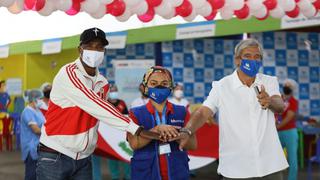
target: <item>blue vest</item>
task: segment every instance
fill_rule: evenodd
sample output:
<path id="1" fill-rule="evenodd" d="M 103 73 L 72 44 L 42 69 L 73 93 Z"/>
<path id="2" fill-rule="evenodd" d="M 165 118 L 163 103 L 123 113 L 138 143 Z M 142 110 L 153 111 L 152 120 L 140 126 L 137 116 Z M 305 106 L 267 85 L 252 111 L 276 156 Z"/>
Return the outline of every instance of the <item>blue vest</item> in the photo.
<path id="1" fill-rule="evenodd" d="M 161 180 L 160 170 L 159 163 L 159 142 L 154 140 L 144 147 L 140 149 L 134 151 L 133 157 L 131 159 L 131 180 Z M 180 151 L 178 142 L 171 142 L 170 145 L 171 149 L 171 153 L 166 154 L 168 165 L 168 172 L 169 180 L 185 180 L 189 179 L 189 168 L 188 163 L 189 159 L 186 151 Z M 156 126 L 156 123 L 152 117 L 152 114 L 147 110 L 146 105 L 142 106 L 131 109 L 138 121 L 138 124 L 144 126 L 145 129 L 148 130 Z M 169 113 L 166 117 L 167 123 L 165 124 L 183 127 L 186 114 L 186 109 L 182 106 L 177 106 L 173 104 L 173 110 L 174 114 Z"/>

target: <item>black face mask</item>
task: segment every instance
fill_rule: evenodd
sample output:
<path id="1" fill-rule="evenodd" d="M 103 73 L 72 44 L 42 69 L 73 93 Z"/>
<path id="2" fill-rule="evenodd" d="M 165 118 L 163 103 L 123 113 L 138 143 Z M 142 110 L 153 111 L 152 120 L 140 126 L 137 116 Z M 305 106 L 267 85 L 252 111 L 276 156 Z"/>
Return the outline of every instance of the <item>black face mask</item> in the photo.
<path id="1" fill-rule="evenodd" d="M 50 99 L 50 94 L 51 90 L 48 90 L 43 92 L 45 98 L 46 98 Z"/>
<path id="2" fill-rule="evenodd" d="M 286 95 L 290 95 L 292 92 L 291 88 L 290 88 L 286 86 L 284 86 L 283 89 L 284 94 Z"/>

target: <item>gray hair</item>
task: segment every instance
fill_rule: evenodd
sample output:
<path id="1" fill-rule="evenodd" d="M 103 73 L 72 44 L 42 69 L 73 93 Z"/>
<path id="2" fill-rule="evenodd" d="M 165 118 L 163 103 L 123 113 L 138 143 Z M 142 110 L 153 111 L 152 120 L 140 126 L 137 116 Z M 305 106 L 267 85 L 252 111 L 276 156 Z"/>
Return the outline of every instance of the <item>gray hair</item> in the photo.
<path id="1" fill-rule="evenodd" d="M 255 39 L 249 38 L 247 39 L 245 39 L 241 41 L 236 45 L 235 50 L 235 57 L 240 57 L 241 53 L 245 48 L 252 47 L 258 47 L 260 54 L 263 60 L 263 49 L 262 45 Z"/>

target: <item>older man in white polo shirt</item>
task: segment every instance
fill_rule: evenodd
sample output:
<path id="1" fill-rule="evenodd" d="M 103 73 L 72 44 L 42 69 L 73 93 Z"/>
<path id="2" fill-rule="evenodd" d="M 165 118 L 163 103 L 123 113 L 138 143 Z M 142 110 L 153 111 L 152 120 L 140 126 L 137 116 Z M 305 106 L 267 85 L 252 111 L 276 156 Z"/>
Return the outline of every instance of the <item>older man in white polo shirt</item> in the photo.
<path id="1" fill-rule="evenodd" d="M 202 105 L 197 111 L 193 113 L 189 122 L 183 130 L 181 134 L 180 148 L 182 149 L 189 138 L 197 129 L 201 127 L 211 115 L 219 110 L 219 164 L 218 171 L 226 180 L 231 179 L 258 179 L 279 180 L 283 179 L 282 175 L 282 171 L 288 167 L 280 142 L 278 138 L 275 123 L 274 113 L 281 113 L 284 109 L 284 104 L 280 96 L 278 80 L 274 77 L 258 73 L 259 69 L 262 64 L 263 54 L 263 49 L 260 43 L 253 39 L 242 40 L 235 48 L 235 61 L 237 68 L 232 74 L 212 83 L 212 88 L 209 95 Z"/>

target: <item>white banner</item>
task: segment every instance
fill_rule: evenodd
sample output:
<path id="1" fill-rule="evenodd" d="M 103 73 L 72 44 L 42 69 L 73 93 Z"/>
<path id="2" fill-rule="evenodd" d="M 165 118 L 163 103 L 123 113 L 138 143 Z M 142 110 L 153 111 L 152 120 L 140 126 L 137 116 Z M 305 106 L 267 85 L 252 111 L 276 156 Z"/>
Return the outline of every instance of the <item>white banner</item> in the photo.
<path id="1" fill-rule="evenodd" d="M 0 58 L 7 58 L 9 55 L 9 45 L 4 45 L 0 46 Z"/>
<path id="2" fill-rule="evenodd" d="M 129 107 L 132 101 L 136 98 L 141 96 L 140 92 L 139 91 L 139 85 L 142 81 L 144 73 L 146 72 L 148 68 L 149 68 L 155 64 L 155 60 L 114 60 L 112 61 L 115 71 L 115 83 L 117 86 L 120 99 L 124 100 L 125 101 L 127 106 Z"/>
<path id="3" fill-rule="evenodd" d="M 202 22 L 192 23 L 177 25 L 176 34 L 176 39 L 186 39 L 204 37 L 209 37 L 214 36 L 215 32 L 215 22 L 213 21 L 205 21 L 207 22 Z"/>
<path id="4" fill-rule="evenodd" d="M 20 78 L 10 78 L 6 80 L 6 85 L 8 94 L 11 95 L 22 95 L 22 79 Z"/>
<path id="5" fill-rule="evenodd" d="M 58 38 L 54 39 L 52 39 L 44 40 L 42 44 L 42 53 L 43 55 L 47 54 L 51 54 L 60 53 L 62 48 L 62 39 Z"/>
<path id="6" fill-rule="evenodd" d="M 319 25 L 320 23 L 320 14 L 318 13 L 319 14 L 314 17 L 308 18 L 304 16 L 301 14 L 296 18 L 291 18 L 287 16 L 284 16 L 281 20 L 281 27 L 282 29 L 291 28 L 299 27 L 310 26 Z"/>
<path id="7" fill-rule="evenodd" d="M 107 33 L 106 37 L 109 42 L 109 45 L 105 48 L 110 49 L 121 49 L 125 48 L 126 44 L 127 34 L 127 32 L 117 32 L 113 33 Z"/>

